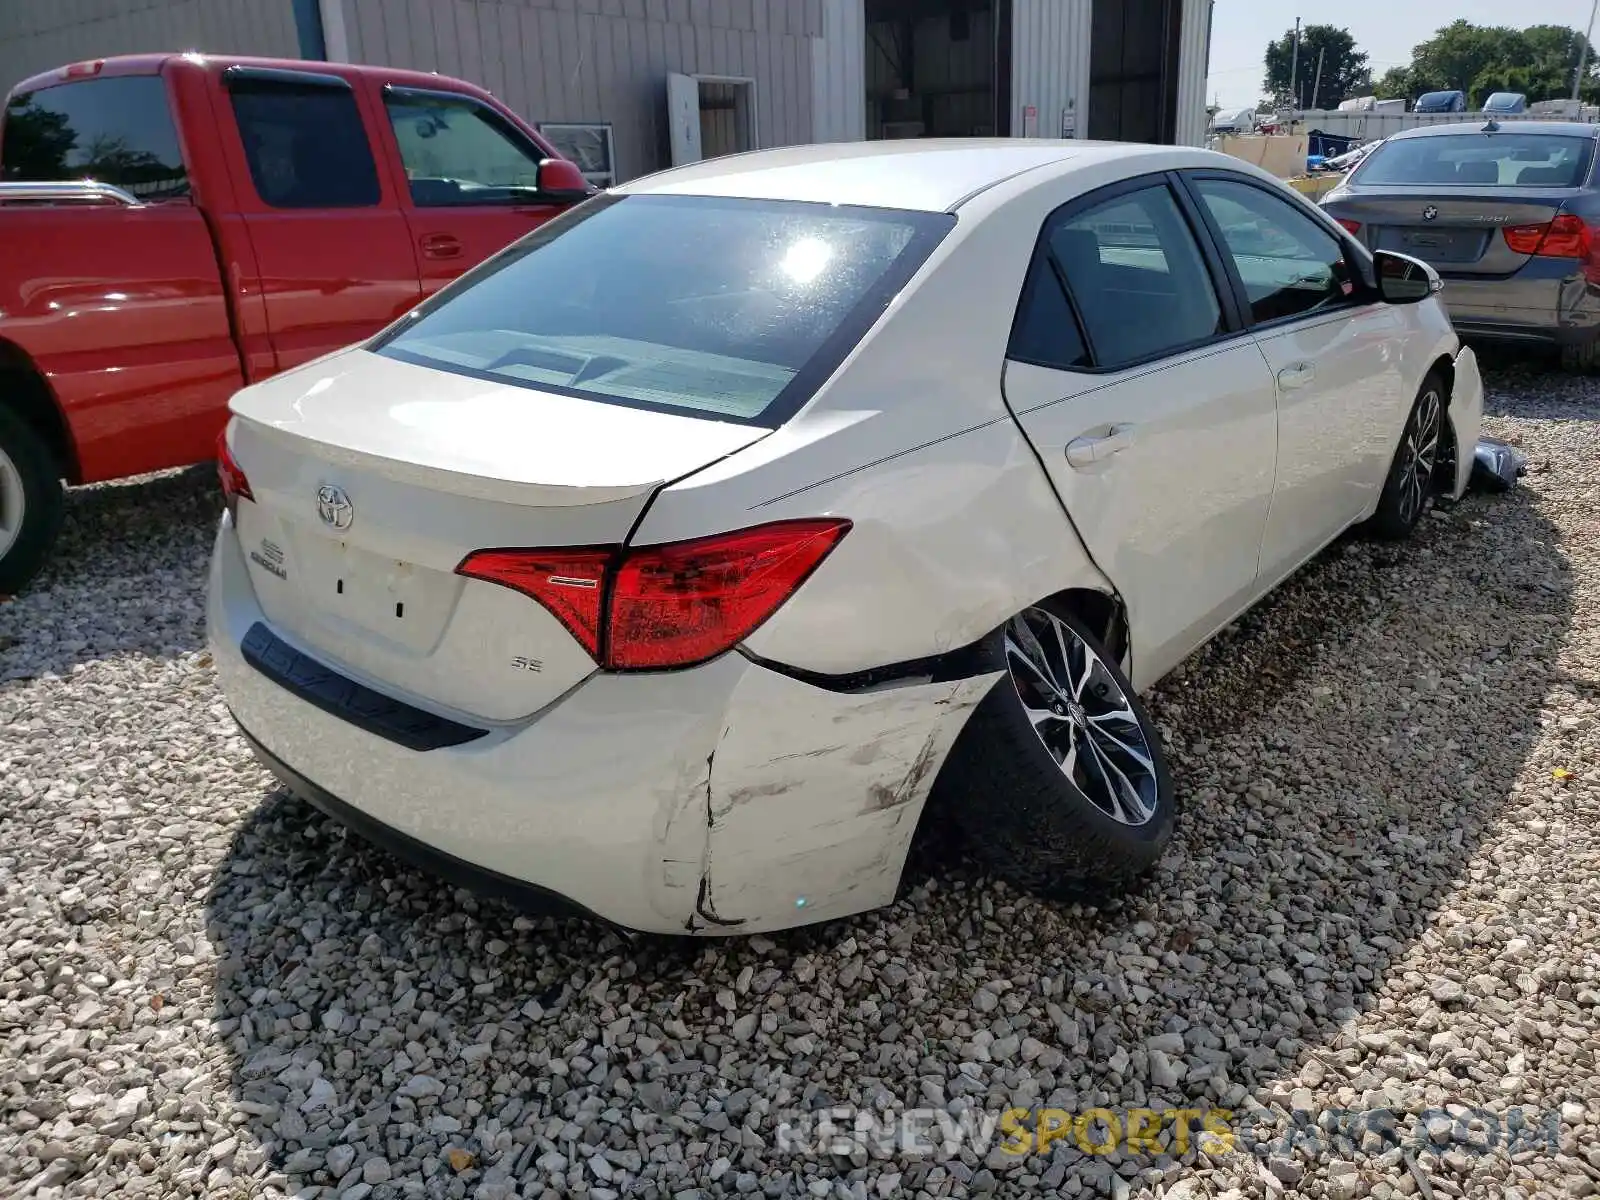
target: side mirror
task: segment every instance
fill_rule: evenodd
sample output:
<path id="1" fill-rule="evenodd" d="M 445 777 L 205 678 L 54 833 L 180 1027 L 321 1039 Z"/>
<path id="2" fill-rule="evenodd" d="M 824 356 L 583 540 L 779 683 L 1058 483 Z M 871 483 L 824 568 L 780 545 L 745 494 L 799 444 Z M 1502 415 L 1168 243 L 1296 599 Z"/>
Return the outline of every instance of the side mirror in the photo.
<path id="1" fill-rule="evenodd" d="M 544 200 L 551 203 L 573 204 L 582 201 L 592 194 L 592 190 L 577 166 L 569 161 L 559 158 L 545 158 L 538 164 L 537 187 Z"/>
<path id="2" fill-rule="evenodd" d="M 1443 282 L 1437 273 L 1428 264 L 1409 256 L 1390 251 L 1374 251 L 1373 257 L 1381 298 L 1388 304 L 1410 304 L 1422 301 L 1442 290 Z"/>

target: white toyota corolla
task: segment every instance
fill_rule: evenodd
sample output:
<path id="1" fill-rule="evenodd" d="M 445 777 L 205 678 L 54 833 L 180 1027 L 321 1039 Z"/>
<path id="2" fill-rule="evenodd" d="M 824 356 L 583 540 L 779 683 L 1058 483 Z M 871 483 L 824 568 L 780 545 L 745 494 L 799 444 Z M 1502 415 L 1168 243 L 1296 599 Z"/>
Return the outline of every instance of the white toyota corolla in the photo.
<path id="1" fill-rule="evenodd" d="M 1438 277 L 1417 261 L 1366 249 L 1267 175 L 1231 158 L 1184 148 L 1017 140 L 815 146 L 755 153 L 661 173 L 592 199 L 493 258 L 373 339 L 238 393 L 220 461 L 228 505 L 216 542 L 209 613 L 211 645 L 229 705 L 266 765 L 291 789 L 367 836 L 457 881 L 652 932 L 747 933 L 836 917 L 889 902 L 924 807 L 949 813 L 997 870 L 1030 887 L 1114 888 L 1153 865 L 1174 830 L 1174 788 L 1138 694 L 1352 524 L 1403 537 L 1436 495 L 1460 496 L 1471 470 L 1483 399 L 1479 374 L 1436 298 Z"/>

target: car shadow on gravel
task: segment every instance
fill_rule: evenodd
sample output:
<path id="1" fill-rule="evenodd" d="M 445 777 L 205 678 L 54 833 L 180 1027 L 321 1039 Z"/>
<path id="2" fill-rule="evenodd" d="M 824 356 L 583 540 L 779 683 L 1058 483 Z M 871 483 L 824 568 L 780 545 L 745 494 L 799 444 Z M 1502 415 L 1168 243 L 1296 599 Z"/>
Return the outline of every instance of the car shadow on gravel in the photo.
<path id="1" fill-rule="evenodd" d="M 65 520 L 56 549 L 39 576 L 20 594 L 0 602 L 0 682 L 70 672 L 73 666 L 123 654 L 169 659 L 204 647 L 204 590 L 209 549 L 221 506 L 213 468 L 206 464 L 154 476 L 67 490 Z"/>
<path id="2" fill-rule="evenodd" d="M 1486 832 L 1501 816 L 1538 735 L 1546 693 L 1562 684 L 1555 659 L 1573 615 L 1572 578 L 1532 488 L 1503 497 L 1470 497 L 1402 547 L 1343 541 L 1195 657 L 1150 697 L 1187 810 L 1178 840 L 1142 893 L 1096 908 L 1020 897 L 959 862 L 919 859 L 902 902 L 880 913 L 769 938 L 707 942 L 622 935 L 589 922 L 526 918 L 406 869 L 282 792 L 272 792 L 239 829 L 207 897 L 208 932 L 218 958 L 214 1029 L 229 1055 L 237 1107 L 274 1164 L 298 1183 L 352 1186 L 372 1154 L 443 1177 L 490 1163 L 517 1178 L 585 1093 L 592 1104 L 670 1112 L 693 1076 L 704 1105 L 742 1084 L 717 1080 L 719 1058 L 733 1049 L 793 1074 L 796 1105 L 863 1093 L 850 1080 L 880 1077 L 902 1104 L 917 1105 L 930 1054 L 954 1075 L 963 1042 L 992 1020 L 967 1008 L 986 974 L 1030 991 L 1025 1004 L 1006 1008 L 1012 1028 L 1059 1045 L 1065 1060 L 1038 1094 L 1093 1105 L 1119 1094 L 1103 1077 L 1114 1046 L 1131 1049 L 1134 1074 L 1147 1068 L 1147 1038 L 1207 1025 L 1228 1038 L 1227 1081 L 1250 1088 L 1279 1077 L 1374 1002 L 1387 973 L 1421 935 Z M 772 996 L 826 995 L 825 1010 L 870 1004 L 871 1033 L 806 1044 L 793 1020 L 739 1048 L 728 1036 L 734 1009 L 763 1011 L 761 973 L 781 974 Z M 907 973 L 951 997 L 941 1008 L 905 994 Z M 1191 1080 L 1169 1098 L 1203 1102 L 1205 1081 Z M 328 1170 L 328 1147 L 358 1145 L 360 1153 Z M 722 1139 L 738 1170 L 761 1157 Z M 536 1113 L 537 1137 L 509 1140 Z M 1071 1025 L 1044 1016 L 1046 998 Z"/>

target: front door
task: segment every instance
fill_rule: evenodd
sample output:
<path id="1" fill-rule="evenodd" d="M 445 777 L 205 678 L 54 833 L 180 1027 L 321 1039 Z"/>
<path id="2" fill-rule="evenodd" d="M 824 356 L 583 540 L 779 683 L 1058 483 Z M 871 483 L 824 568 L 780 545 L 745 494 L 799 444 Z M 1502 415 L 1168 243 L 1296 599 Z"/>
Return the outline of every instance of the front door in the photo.
<path id="1" fill-rule="evenodd" d="M 563 211 L 560 206 L 530 201 L 537 193 L 539 160 L 556 155 L 515 127 L 491 107 L 463 93 L 429 91 L 390 85 L 382 88 L 382 102 L 405 173 L 408 192 L 401 202 L 416 246 L 424 295 L 431 293 Z"/>
<path id="2" fill-rule="evenodd" d="M 1262 551 L 1263 582 L 1270 583 L 1290 572 L 1374 505 L 1412 397 L 1403 394 L 1404 317 L 1393 308 L 1375 301 L 1340 239 L 1294 201 L 1242 177 L 1199 173 L 1186 178 L 1242 286 L 1256 340 L 1273 372 L 1278 393 L 1278 478 Z"/>
<path id="3" fill-rule="evenodd" d="M 1121 593 L 1129 613 L 1135 683 L 1142 688 L 1155 681 L 1251 600 L 1274 479 L 1276 423 L 1273 380 L 1257 345 L 1231 328 L 1211 270 L 1174 192 L 1160 177 L 1089 194 L 1048 218 L 1027 282 L 1005 369 L 1005 398 L 1048 471 L 1067 512 L 1097 564 Z"/>
<path id="4" fill-rule="evenodd" d="M 272 360 L 280 371 L 368 337 L 414 305 L 420 297 L 416 259 L 398 201 L 378 171 L 369 134 L 350 83 L 340 75 L 232 66 L 221 75 L 234 123 L 221 122 L 224 153 L 233 162 L 239 217 L 245 226 L 257 260 Z M 246 339 L 246 354 L 253 357 L 263 349 Z"/>

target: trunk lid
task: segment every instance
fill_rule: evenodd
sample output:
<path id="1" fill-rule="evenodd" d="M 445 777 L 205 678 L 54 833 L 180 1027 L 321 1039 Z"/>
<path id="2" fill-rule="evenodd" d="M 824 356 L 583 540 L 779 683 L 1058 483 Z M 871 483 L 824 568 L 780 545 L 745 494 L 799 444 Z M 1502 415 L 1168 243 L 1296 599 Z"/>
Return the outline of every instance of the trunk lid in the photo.
<path id="1" fill-rule="evenodd" d="M 1508 275 L 1515 272 L 1533 256 L 1513 250 L 1506 242 L 1504 229 L 1550 223 L 1574 193 L 1572 189 L 1520 189 L 1512 196 L 1430 185 L 1374 191 L 1356 189 L 1325 204 L 1330 216 L 1361 222 L 1357 236 L 1372 250 L 1389 250 L 1417 257 L 1446 275 Z"/>
<path id="2" fill-rule="evenodd" d="M 233 451 L 255 499 L 238 504 L 237 528 L 260 605 L 275 630 L 331 666 L 377 689 L 480 720 L 509 721 L 529 715 L 556 699 L 595 669 L 595 662 L 555 617 L 526 595 L 453 573 L 466 554 L 481 548 L 591 546 L 623 543 L 657 488 L 753 443 L 769 431 L 760 427 L 658 412 L 455 374 L 352 350 L 248 389 L 234 397 Z"/>

